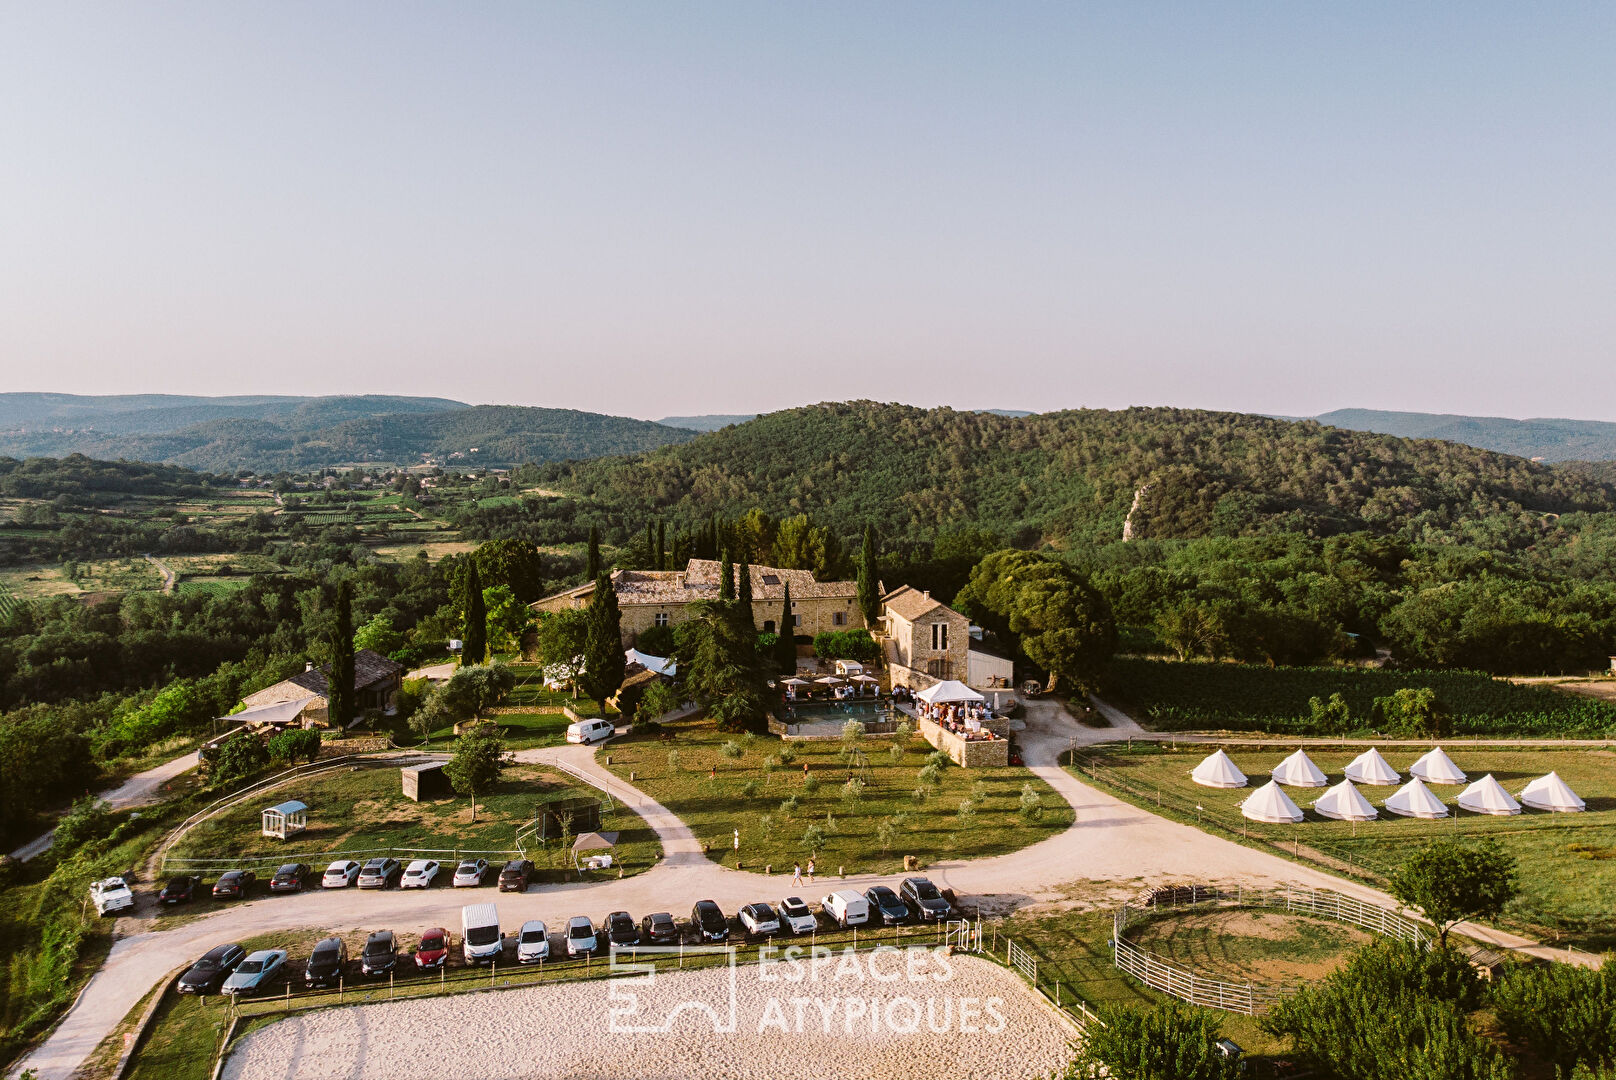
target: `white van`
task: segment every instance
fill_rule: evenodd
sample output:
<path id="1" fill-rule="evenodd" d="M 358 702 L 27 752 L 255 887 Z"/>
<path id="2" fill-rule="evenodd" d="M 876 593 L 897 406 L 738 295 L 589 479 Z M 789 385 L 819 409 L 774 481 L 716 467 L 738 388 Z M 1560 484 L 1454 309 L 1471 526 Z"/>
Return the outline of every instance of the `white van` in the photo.
<path id="1" fill-rule="evenodd" d="M 822 911 L 844 929 L 849 927 L 866 924 L 869 920 L 870 914 L 869 903 L 861 893 L 853 890 L 841 890 L 825 896 L 821 900 Z"/>
<path id="2" fill-rule="evenodd" d="M 615 726 L 612 721 L 604 719 L 582 720 L 568 725 L 565 738 L 568 743 L 581 744 L 589 744 L 606 740 L 615 734 Z"/>
<path id="3" fill-rule="evenodd" d="M 462 909 L 462 931 L 464 960 L 468 964 L 481 964 L 498 960 L 502 952 L 503 942 L 496 905 L 492 903 L 466 905 Z"/>

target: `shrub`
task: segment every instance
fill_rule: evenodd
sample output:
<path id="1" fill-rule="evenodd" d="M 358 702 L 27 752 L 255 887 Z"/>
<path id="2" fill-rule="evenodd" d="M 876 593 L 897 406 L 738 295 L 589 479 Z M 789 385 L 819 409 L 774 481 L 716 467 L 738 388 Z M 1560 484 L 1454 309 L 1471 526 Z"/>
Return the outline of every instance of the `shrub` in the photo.
<path id="1" fill-rule="evenodd" d="M 1616 1068 L 1616 973 L 1555 963 L 1549 965 L 1513 968 L 1491 989 L 1491 1003 L 1501 1028 L 1514 1041 L 1524 1044 L 1553 1067 L 1558 1080 L 1569 1080 L 1580 1067 L 1591 1071 Z"/>
<path id="2" fill-rule="evenodd" d="M 70 854 L 83 844 L 103 838 L 111 833 L 116 824 L 109 803 L 93 797 L 87 797 L 74 803 L 71 811 L 57 823 L 52 840 L 52 849 L 59 858 Z"/>
<path id="3" fill-rule="evenodd" d="M 897 765 L 901 763 L 905 755 L 904 747 L 899 743 L 894 743 L 888 749 L 888 755 L 893 764 Z"/>
<path id="4" fill-rule="evenodd" d="M 959 805 L 957 812 L 958 825 L 962 828 L 971 828 L 977 820 L 977 811 L 975 805 L 969 800 L 964 800 Z"/>
<path id="5" fill-rule="evenodd" d="M 680 753 L 676 748 L 668 751 L 666 758 L 669 769 L 673 772 L 680 772 Z"/>
<path id="6" fill-rule="evenodd" d="M 935 766 L 940 770 L 945 769 L 952 764 L 952 760 L 946 752 L 941 750 L 935 750 L 926 756 L 925 761 L 928 766 Z"/>
<path id="7" fill-rule="evenodd" d="M 798 796 L 792 795 L 781 802 L 779 810 L 781 814 L 788 818 L 795 816 L 800 809 L 801 803 Z"/>
<path id="8" fill-rule="evenodd" d="M 796 750 L 789 745 L 782 745 L 778 755 L 779 760 L 782 766 L 788 767 L 795 763 L 798 755 Z"/>
<path id="9" fill-rule="evenodd" d="M 860 628 L 843 631 L 828 631 L 815 635 L 812 639 L 815 655 L 822 659 L 848 659 L 866 662 L 876 660 L 878 649 L 868 630 Z"/>
<path id="10" fill-rule="evenodd" d="M 865 784 L 862 779 L 855 777 L 849 779 L 842 785 L 840 799 L 849 810 L 856 808 L 862 800 L 864 792 Z"/>
<path id="11" fill-rule="evenodd" d="M 876 838 L 883 852 L 889 852 L 897 837 L 898 827 L 893 818 L 884 818 L 878 825 L 876 832 Z"/>
<path id="12" fill-rule="evenodd" d="M 819 778 L 812 773 L 804 777 L 803 790 L 805 795 L 812 796 L 817 793 L 821 785 Z"/>
<path id="13" fill-rule="evenodd" d="M 734 760 L 738 760 L 743 757 L 744 751 L 742 747 L 736 740 L 727 740 L 721 747 L 721 753 L 727 758 Z"/>
<path id="14" fill-rule="evenodd" d="M 267 742 L 267 749 L 273 761 L 280 764 L 292 764 L 299 760 L 312 761 L 318 756 L 321 746 L 321 735 L 318 730 L 306 729 L 289 729 L 272 736 Z"/>
<path id="15" fill-rule="evenodd" d="M 770 755 L 765 757 L 762 763 L 762 767 L 765 773 L 771 773 L 779 769 L 782 764 L 781 758 L 776 755 Z"/>
<path id="16" fill-rule="evenodd" d="M 270 755 L 262 740 L 255 735 L 244 733 L 221 743 L 213 752 L 210 763 L 210 780 L 216 784 L 224 784 L 253 775 L 267 767 L 270 762 Z"/>
<path id="17" fill-rule="evenodd" d="M 934 762 L 929 762 L 918 771 L 917 778 L 922 784 L 928 787 L 935 787 L 939 785 L 941 780 L 941 768 Z"/>
<path id="18" fill-rule="evenodd" d="M 808 825 L 803 835 L 802 842 L 803 846 L 812 853 L 817 854 L 825 845 L 827 840 L 823 827 L 816 823 Z"/>
<path id="19" fill-rule="evenodd" d="M 913 737 L 914 731 L 914 726 L 909 720 L 905 719 L 898 722 L 895 731 L 895 740 L 900 745 L 906 743 Z"/>
<path id="20" fill-rule="evenodd" d="M 911 802 L 917 806 L 923 806 L 929 797 L 929 793 L 926 787 L 922 786 L 917 786 L 911 793 L 910 798 Z"/>
<path id="21" fill-rule="evenodd" d="M 1105 1075 L 1136 1080 L 1234 1080 L 1239 1074 L 1242 1064 L 1222 1056 L 1215 1045 L 1221 1034 L 1215 1016 L 1210 1012 L 1171 1002 L 1147 1010 L 1112 1006 L 1101 1008 L 1102 1023 L 1089 1027 L 1079 1057 L 1061 1074 L 1062 1080 Z"/>
<path id="22" fill-rule="evenodd" d="M 1030 824 L 1041 820 L 1044 811 L 1039 794 L 1030 781 L 1023 785 L 1018 804 L 1018 815 L 1026 822 Z"/>
<path id="23" fill-rule="evenodd" d="M 640 715 L 648 719 L 659 717 L 678 708 L 680 703 L 678 694 L 672 686 L 664 681 L 658 680 L 647 687 L 640 698 L 638 710 Z"/>
<path id="24" fill-rule="evenodd" d="M 762 787 L 761 782 L 753 778 L 742 785 L 741 794 L 747 798 L 753 798 L 760 794 Z"/>

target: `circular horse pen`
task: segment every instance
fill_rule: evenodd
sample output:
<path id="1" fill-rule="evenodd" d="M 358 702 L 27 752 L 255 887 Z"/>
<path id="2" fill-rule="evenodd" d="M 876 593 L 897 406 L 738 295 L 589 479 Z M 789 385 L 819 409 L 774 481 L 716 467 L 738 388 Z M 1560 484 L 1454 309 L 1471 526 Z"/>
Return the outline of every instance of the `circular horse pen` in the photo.
<path id="1" fill-rule="evenodd" d="M 1154 989 L 1192 1005 L 1257 1016 L 1300 987 L 1297 983 L 1278 981 L 1233 981 L 1163 956 L 1128 938 L 1131 927 L 1137 939 L 1155 921 L 1178 915 L 1253 910 L 1335 921 L 1376 935 L 1427 943 L 1427 926 L 1399 913 L 1331 890 L 1287 886 L 1273 889 L 1230 889 L 1200 885 L 1186 885 L 1150 890 L 1114 912 L 1114 966 Z"/>

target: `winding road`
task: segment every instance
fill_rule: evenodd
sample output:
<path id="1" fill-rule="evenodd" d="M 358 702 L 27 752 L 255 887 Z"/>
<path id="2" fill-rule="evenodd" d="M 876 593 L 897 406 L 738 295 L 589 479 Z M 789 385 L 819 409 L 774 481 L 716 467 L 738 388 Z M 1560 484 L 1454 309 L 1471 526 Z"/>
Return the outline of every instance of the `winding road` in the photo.
<path id="1" fill-rule="evenodd" d="M 1105 704 L 1100 708 L 1115 726 L 1109 729 L 1082 728 L 1054 702 L 1030 702 L 1020 742 L 1026 765 L 1074 807 L 1074 823 L 1059 834 L 1016 852 L 987 859 L 942 861 L 927 866 L 927 876 L 991 911 L 1005 911 L 1031 902 L 1063 900 L 1073 883 L 1114 883 L 1120 896 L 1136 892 L 1147 883 L 1181 881 L 1326 887 L 1376 903 L 1395 906 L 1386 894 L 1150 814 L 1085 784 L 1057 765 L 1061 751 L 1143 732 L 1128 717 Z M 361 900 L 346 890 L 259 899 L 159 932 L 151 931 L 152 907 L 120 922 L 121 937 L 61 1023 L 18 1067 L 35 1070 L 40 1080 L 66 1080 L 162 976 L 216 944 L 282 929 L 310 927 L 335 933 L 390 926 L 406 932 L 437 925 L 455 926 L 465 894 L 435 890 L 371 892 Z M 525 894 L 500 894 L 501 923 L 512 927 L 535 917 L 555 926 L 580 913 L 679 911 L 696 900 L 709 897 L 731 912 L 745 903 L 796 893 L 812 898 L 838 887 L 865 888 L 879 877 L 819 878 L 812 887 L 791 888 L 789 874 L 766 875 L 725 868 L 707 859 L 696 836 L 673 812 L 597 764 L 593 747 L 561 746 L 519 752 L 517 760 L 562 765 L 606 791 L 642 817 L 660 838 L 665 856 L 655 867 L 633 878 L 536 887 Z M 1485 927 L 1464 924 L 1461 932 L 1496 946 L 1552 955 L 1535 943 Z"/>

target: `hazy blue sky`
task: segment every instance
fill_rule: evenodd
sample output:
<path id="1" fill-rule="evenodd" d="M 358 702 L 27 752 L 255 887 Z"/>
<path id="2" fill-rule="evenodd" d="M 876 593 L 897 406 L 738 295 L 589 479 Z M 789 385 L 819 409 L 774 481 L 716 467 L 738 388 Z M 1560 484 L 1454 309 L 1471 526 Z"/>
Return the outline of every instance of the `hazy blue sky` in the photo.
<path id="1" fill-rule="evenodd" d="M 758 411 L 834 397 L 1029 408 L 1170 404 L 1305 414 L 1346 406 L 1616 419 L 1616 4 L 748 4 L 80 3 L 9 1 L 0 14 L 0 389 L 95 392 L 392 392 L 588 408 L 634 415 Z"/>

